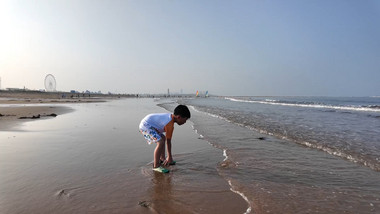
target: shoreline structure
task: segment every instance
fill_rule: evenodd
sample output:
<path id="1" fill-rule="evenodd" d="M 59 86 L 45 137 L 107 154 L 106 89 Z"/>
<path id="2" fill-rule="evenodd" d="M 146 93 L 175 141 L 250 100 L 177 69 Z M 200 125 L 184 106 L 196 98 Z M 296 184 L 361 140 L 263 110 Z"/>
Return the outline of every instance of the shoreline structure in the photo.
<path id="1" fill-rule="evenodd" d="M 13 101 L 13 102 L 18 101 L 30 102 L 35 103 L 51 101 L 52 102 L 73 102 L 81 100 L 83 102 L 96 100 L 103 99 L 128 98 L 135 97 L 139 96 L 136 94 L 112 94 L 90 93 L 82 93 L 60 92 L 47 92 L 35 91 L 19 90 L 15 91 L 9 90 L 0 90 L 0 104 L 4 103 L 4 100 Z"/>

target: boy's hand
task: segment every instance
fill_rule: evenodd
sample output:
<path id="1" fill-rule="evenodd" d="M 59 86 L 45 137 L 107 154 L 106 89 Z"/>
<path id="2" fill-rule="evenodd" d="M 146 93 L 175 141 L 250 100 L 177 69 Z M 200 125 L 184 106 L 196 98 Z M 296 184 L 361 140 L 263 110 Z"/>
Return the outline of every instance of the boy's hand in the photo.
<path id="1" fill-rule="evenodd" d="M 167 166 L 171 164 L 170 163 L 174 162 L 173 161 L 172 157 L 167 157 L 163 164 L 165 165 L 163 166 Z"/>

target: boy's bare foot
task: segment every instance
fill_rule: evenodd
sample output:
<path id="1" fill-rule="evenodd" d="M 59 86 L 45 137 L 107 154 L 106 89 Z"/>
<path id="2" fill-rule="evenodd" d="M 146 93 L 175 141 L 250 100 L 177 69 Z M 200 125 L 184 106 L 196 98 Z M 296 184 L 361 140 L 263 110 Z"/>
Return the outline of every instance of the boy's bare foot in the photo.
<path id="1" fill-rule="evenodd" d="M 176 165 L 176 161 L 173 161 L 168 164 L 169 165 Z M 164 160 L 160 160 L 160 164 L 163 164 L 164 162 Z"/>

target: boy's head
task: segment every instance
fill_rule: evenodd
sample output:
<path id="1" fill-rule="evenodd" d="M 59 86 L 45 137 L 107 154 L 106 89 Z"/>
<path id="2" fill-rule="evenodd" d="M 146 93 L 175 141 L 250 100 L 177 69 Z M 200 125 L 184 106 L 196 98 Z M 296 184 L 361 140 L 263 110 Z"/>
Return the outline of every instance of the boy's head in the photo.
<path id="1" fill-rule="evenodd" d="M 191 116 L 190 112 L 187 106 L 183 105 L 178 105 L 174 110 L 174 115 L 176 119 L 177 124 L 180 125 L 184 124 L 186 121 L 186 120 L 190 118 Z"/>

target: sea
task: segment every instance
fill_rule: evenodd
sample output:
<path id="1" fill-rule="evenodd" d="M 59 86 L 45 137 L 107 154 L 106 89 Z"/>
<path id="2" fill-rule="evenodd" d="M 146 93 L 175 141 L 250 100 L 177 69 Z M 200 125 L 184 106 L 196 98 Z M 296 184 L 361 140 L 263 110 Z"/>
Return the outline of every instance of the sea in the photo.
<path id="1" fill-rule="evenodd" d="M 286 97 L 237 96 L 233 97 L 216 97 L 185 99 L 178 99 L 178 103 L 188 105 L 192 112 L 191 120 L 194 124 L 194 129 L 202 139 L 214 147 L 220 150 L 221 158 L 217 167 L 219 174 L 231 185 L 231 190 L 240 195 L 250 205 L 246 213 L 380 213 L 380 97 Z M 169 110 L 174 104 L 160 104 Z"/>

